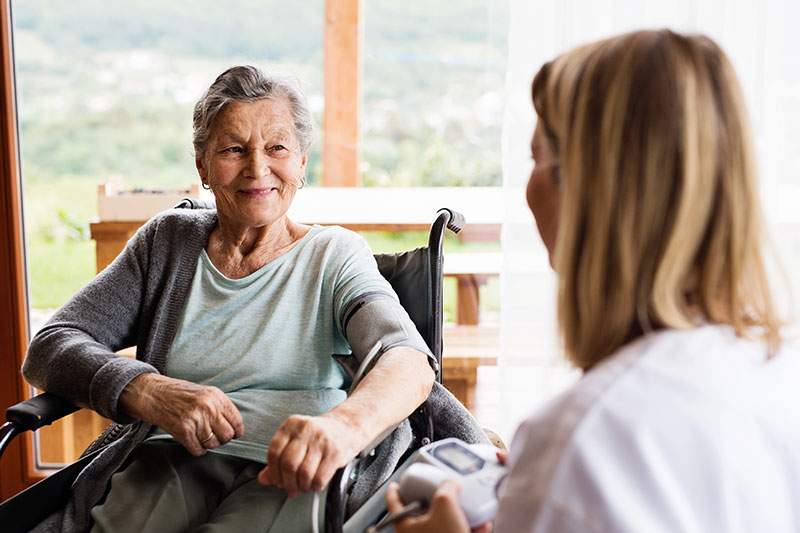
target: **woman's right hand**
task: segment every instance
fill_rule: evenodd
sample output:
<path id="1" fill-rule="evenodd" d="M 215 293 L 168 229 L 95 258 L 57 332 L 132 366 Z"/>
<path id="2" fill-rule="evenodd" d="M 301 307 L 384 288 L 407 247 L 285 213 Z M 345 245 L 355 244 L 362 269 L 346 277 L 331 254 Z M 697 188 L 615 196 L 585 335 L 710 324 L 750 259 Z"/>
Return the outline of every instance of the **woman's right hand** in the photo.
<path id="1" fill-rule="evenodd" d="M 144 373 L 130 381 L 120 396 L 119 403 L 124 412 L 133 417 L 157 426 L 170 434 L 194 456 L 203 455 L 207 449 L 216 448 L 235 438 L 241 437 L 245 431 L 241 415 L 231 400 L 219 388 L 201 385 L 152 373 Z"/>

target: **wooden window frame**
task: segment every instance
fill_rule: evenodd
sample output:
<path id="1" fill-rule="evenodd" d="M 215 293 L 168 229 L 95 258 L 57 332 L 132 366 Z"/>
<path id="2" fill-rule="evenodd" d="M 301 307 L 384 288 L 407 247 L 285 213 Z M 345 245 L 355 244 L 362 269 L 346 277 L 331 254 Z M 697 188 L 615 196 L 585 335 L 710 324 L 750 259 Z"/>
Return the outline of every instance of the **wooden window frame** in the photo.
<path id="1" fill-rule="evenodd" d="M 0 403 L 4 416 L 5 408 L 29 397 L 29 388 L 22 378 L 20 371 L 28 342 L 28 332 L 27 291 L 22 216 L 21 188 L 13 58 L 13 48 L 10 0 L 1 0 L 0 5 L 0 117 L 0 208 L 0 308 L 0 376 Z M 26 433 L 13 441 L 6 450 L 0 462 L 0 496 L 4 500 L 44 477 L 44 473 L 35 469 L 33 454 L 32 435 Z"/>
<path id="2" fill-rule="evenodd" d="M 3 418 L 6 408 L 30 396 L 30 389 L 23 379 L 20 371 L 29 340 L 27 290 L 18 130 L 15 90 L 11 0 L 0 0 L 0 140 L 0 314 L 0 402 Z M 324 48 L 325 108 L 323 122 L 323 186 L 360 186 L 359 116 L 361 104 L 361 46 L 363 38 L 361 10 L 361 0 L 325 0 Z M 0 461 L 0 499 L 4 500 L 45 477 L 47 472 L 36 469 L 32 434 L 27 432 L 11 442 Z"/>

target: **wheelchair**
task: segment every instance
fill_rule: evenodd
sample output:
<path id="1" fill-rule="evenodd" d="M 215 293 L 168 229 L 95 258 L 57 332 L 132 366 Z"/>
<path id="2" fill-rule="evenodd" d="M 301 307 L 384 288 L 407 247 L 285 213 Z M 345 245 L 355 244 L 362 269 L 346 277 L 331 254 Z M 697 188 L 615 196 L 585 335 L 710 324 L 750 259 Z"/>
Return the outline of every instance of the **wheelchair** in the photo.
<path id="1" fill-rule="evenodd" d="M 390 283 L 410 317 L 438 361 L 438 369 L 442 369 L 443 279 L 443 243 L 446 229 L 458 234 L 466 222 L 461 214 L 450 209 L 439 209 L 429 231 L 428 246 L 395 254 L 376 254 L 375 258 L 380 272 Z M 27 531 L 65 505 L 69 498 L 71 485 L 81 471 L 103 448 L 81 457 L 76 461 L 0 504 L 0 529 L 8 532 Z M 77 407 L 51 393 L 43 393 L 31 399 L 17 404 L 6 410 L 6 421 L 0 428 L 0 459 L 5 448 L 16 435 L 29 431 L 34 431 L 76 411 Z M 362 463 L 369 458 L 369 453 L 362 453 L 347 465 L 336 472 L 329 484 L 324 504 L 324 530 L 329 533 L 340 533 L 353 530 L 352 523 L 348 528 L 348 521 L 356 511 L 348 506 L 351 491 L 358 477 Z M 419 448 L 448 435 L 436 431 L 428 399 L 408 419 L 412 433 L 412 444 L 397 464 L 396 473 L 403 469 L 405 461 Z M 214 208 L 214 204 L 192 199 L 185 199 L 174 207 L 194 209 Z M 437 373 L 436 380 L 441 387 L 442 379 L 441 370 Z M 384 489 L 388 480 L 384 480 L 379 490 Z"/>

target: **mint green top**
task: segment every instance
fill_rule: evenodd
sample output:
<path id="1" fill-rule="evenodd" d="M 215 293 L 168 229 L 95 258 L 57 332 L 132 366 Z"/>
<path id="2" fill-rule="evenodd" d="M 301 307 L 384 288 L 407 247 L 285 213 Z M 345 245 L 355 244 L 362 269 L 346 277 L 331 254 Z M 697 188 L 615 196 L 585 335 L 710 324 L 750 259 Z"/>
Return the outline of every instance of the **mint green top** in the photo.
<path id="1" fill-rule="evenodd" d="M 387 281 L 381 276 L 369 247 L 360 235 L 342 228 L 314 226 L 293 248 L 242 279 L 229 279 L 215 267 L 204 249 L 200 254 L 186 305 L 166 361 L 166 375 L 204 385 L 216 386 L 226 393 L 242 414 L 245 428 L 244 435 L 212 451 L 266 463 L 267 444 L 281 423 L 292 414 L 318 415 L 330 410 L 346 398 L 347 376 L 331 356 L 350 352 L 350 348 L 340 329 L 342 313 L 352 299 L 367 292 L 382 291 L 397 299 Z M 160 429 L 150 438 L 172 438 Z"/>

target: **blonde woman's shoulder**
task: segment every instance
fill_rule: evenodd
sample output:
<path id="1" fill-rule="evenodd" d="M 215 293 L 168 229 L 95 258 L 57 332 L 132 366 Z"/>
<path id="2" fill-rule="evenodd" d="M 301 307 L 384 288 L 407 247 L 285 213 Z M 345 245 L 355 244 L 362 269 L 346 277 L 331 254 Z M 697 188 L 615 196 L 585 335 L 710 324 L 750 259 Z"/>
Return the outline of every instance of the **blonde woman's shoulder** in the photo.
<path id="1" fill-rule="evenodd" d="M 664 331 L 641 338 L 605 360 L 544 409 L 528 418 L 520 427 L 511 446 L 511 470 L 505 492 L 505 507 L 516 523 L 538 524 L 542 530 L 718 530 L 717 518 L 726 515 L 726 495 L 732 491 L 750 500 L 742 523 L 756 524 L 766 516 L 759 509 L 770 510 L 781 525 L 792 520 L 768 494 L 777 495 L 796 506 L 800 504 L 800 469 L 800 425 L 791 406 L 800 403 L 800 359 L 795 345 L 787 342 L 779 353 L 768 359 L 764 343 L 737 336 L 726 326 L 706 326 L 689 330 Z"/>

